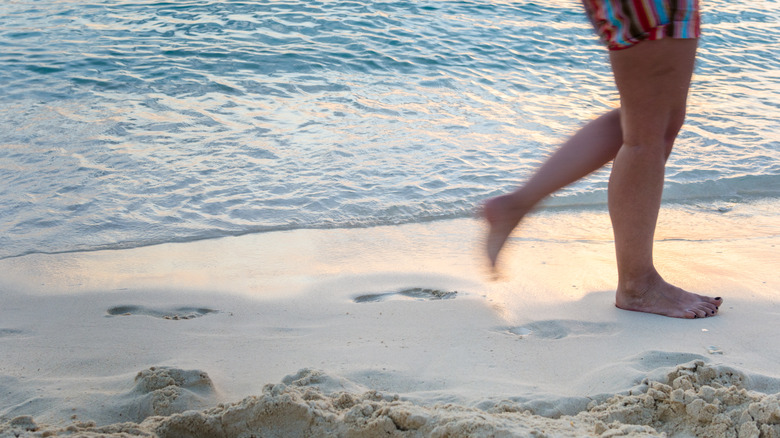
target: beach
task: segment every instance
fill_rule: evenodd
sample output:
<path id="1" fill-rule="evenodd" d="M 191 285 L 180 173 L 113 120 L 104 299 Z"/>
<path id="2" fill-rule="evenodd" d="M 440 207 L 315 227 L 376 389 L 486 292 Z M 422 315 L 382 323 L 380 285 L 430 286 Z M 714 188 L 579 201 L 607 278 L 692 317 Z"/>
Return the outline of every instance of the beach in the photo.
<path id="1" fill-rule="evenodd" d="M 530 218 L 520 234 L 510 240 L 498 277 L 488 272 L 481 257 L 481 222 L 472 218 L 384 227 L 286 231 L 119 250 L 30 255 L 0 261 L 4 302 L 0 312 L 1 436 L 195 436 L 200 437 L 315 436 L 780 436 L 780 353 L 776 321 L 780 311 L 775 201 L 756 202 L 726 211 L 722 206 L 695 215 L 682 206 L 662 209 L 656 248 L 659 270 L 679 286 L 726 300 L 717 317 L 686 321 L 614 308 L 614 261 L 608 218 L 604 211 L 543 212 Z"/>
<path id="2" fill-rule="evenodd" d="M 610 164 L 546 198 L 507 242 L 496 271 L 488 269 L 484 250 L 485 224 L 475 216 L 484 201 L 517 188 L 571 135 L 591 120 L 620 106 L 607 53 L 578 1 L 257 1 L 68 0 L 0 2 L 0 207 L 0 437 L 370 437 L 780 437 L 780 278 L 777 274 L 780 219 L 780 57 L 780 0 L 755 2 L 701 1 L 702 29 L 684 125 L 668 158 L 653 257 L 658 270 L 669 283 L 724 301 L 717 317 L 683 320 L 616 309 L 615 250 L 608 210 Z"/>

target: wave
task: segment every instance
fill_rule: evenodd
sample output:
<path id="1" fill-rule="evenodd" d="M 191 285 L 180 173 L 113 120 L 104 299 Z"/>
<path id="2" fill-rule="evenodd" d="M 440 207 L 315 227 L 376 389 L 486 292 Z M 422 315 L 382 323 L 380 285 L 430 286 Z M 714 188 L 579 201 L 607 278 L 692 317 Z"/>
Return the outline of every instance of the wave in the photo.
<path id="1" fill-rule="evenodd" d="M 509 190 L 533 171 L 561 140 L 584 121 L 614 106 L 614 91 L 605 57 L 575 1 L 537 5 L 475 2 L 291 2 L 229 3 L 210 1 L 176 3 L 98 2 L 106 5 L 72 3 L 73 8 L 54 15 L 45 9 L 3 4 L 0 9 L 16 19 L 0 37 L 10 48 L 0 61 L 0 259 L 28 254 L 115 249 L 285 230 L 369 227 L 470 217 L 483 200 Z M 776 126 L 777 88 L 764 78 L 779 66 L 764 43 L 777 33 L 760 17 L 775 17 L 774 9 L 753 18 L 733 15 L 743 10 L 720 1 L 702 45 L 687 127 L 668 167 L 665 202 L 694 204 L 705 201 L 734 202 L 780 197 Z M 546 200 L 542 210 L 605 209 L 608 173 L 600 172 Z M 737 19 L 745 34 L 732 35 L 730 24 Z"/>
<path id="2" fill-rule="evenodd" d="M 280 232 L 308 229 L 345 229 L 400 225 L 477 217 L 480 201 L 466 203 L 456 208 L 447 209 L 429 205 L 426 211 L 400 205 L 384 210 L 385 215 L 343 216 L 339 218 L 332 217 L 306 221 L 294 220 L 284 223 L 249 226 L 231 226 L 207 228 L 194 223 L 156 224 L 152 223 L 131 225 L 124 237 L 111 241 L 108 234 L 104 243 L 80 243 L 74 240 L 69 242 L 60 240 L 59 246 L 53 246 L 62 236 L 57 234 L 56 239 L 27 242 L 30 246 L 23 250 L 13 245 L 3 245 L 7 249 L 17 249 L 0 255 L 0 260 L 35 254 L 55 254 L 112 250 L 124 250 L 161 244 L 189 242 L 259 233 Z M 748 206 L 741 213 L 751 212 L 751 204 L 762 202 L 774 203 L 780 200 L 780 175 L 752 175 L 686 184 L 669 181 L 665 189 L 662 209 L 680 206 L 692 206 L 694 210 L 728 212 L 736 205 Z M 606 213 L 607 205 L 606 189 L 583 192 L 571 192 L 551 197 L 538 210 L 564 214 L 601 209 Z M 53 224 L 45 223 L 41 227 L 47 227 Z M 0 243 L 8 238 L 0 238 Z M 756 215 L 763 212 L 756 210 Z"/>
<path id="3" fill-rule="evenodd" d="M 780 199 L 780 175 L 744 175 L 746 176 L 728 177 L 711 180 L 692 182 L 667 181 L 664 188 L 663 203 L 668 204 L 695 205 L 705 201 L 741 203 L 747 203 L 760 199 Z M 544 208 L 561 210 L 600 208 L 606 206 L 607 200 L 607 192 L 606 188 L 560 196 L 554 196 L 544 202 Z"/>

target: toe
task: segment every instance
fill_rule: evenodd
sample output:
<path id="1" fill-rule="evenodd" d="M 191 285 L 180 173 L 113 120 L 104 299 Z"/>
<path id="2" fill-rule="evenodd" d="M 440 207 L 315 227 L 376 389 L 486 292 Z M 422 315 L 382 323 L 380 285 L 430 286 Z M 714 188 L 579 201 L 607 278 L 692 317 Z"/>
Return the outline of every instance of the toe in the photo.
<path id="1" fill-rule="evenodd" d="M 709 317 L 717 315 L 717 307 L 707 303 L 703 303 L 695 307 L 694 312 L 700 317 Z"/>

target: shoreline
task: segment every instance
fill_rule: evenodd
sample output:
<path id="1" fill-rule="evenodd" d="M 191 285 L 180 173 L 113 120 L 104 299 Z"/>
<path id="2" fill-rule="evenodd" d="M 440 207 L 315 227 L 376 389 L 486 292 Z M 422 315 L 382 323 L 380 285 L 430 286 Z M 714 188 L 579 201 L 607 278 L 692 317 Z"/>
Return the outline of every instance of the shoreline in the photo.
<path id="1" fill-rule="evenodd" d="M 689 289 L 726 298 L 719 317 L 689 321 L 624 311 L 614 308 L 614 260 L 607 213 L 544 213 L 531 217 L 520 234 L 509 240 L 500 279 L 491 279 L 480 257 L 481 222 L 471 219 L 359 229 L 299 230 L 109 251 L 29 256 L 1 261 L 3 305 L 0 309 L 0 391 L 6 395 L 0 409 L 0 437 L 23 429 L 26 416 L 39 428 L 28 435 L 63 434 L 73 426 L 86 436 L 127 433 L 127 420 L 149 436 L 173 436 L 160 431 L 182 426 L 185 417 L 202 430 L 196 418 L 224 418 L 226 405 L 250 420 L 264 403 L 290 402 L 277 423 L 279 430 L 302 434 L 304 417 L 344 437 L 374 422 L 378 432 L 391 423 L 408 428 L 396 436 L 421 436 L 446 429 L 455 436 L 467 436 L 468 427 L 520 436 L 546 430 L 554 436 L 596 436 L 617 429 L 634 436 L 656 436 L 668 423 L 688 434 L 696 424 L 684 407 L 719 400 L 723 420 L 735 421 L 753 403 L 768 403 L 780 393 L 780 344 L 772 334 L 780 307 L 780 281 L 774 273 L 780 236 L 770 234 L 779 221 L 769 205 L 747 219 L 739 210 L 694 215 L 683 209 L 662 211 L 656 252 L 659 268 L 669 280 Z M 676 406 L 670 374 L 690 380 L 690 399 L 674 419 L 660 424 L 657 410 L 641 404 L 654 380 L 672 388 L 654 389 L 654 406 Z M 636 415 L 615 412 L 627 396 Z M 357 405 L 367 409 L 353 425 L 348 414 Z M 777 429 L 769 407 L 767 421 L 749 424 Z"/>

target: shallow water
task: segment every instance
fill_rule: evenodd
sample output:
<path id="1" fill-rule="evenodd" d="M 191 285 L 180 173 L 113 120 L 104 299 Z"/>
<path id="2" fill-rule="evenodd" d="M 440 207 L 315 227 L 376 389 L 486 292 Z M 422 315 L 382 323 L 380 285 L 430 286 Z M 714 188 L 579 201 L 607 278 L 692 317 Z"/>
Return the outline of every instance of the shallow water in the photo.
<path id="1" fill-rule="evenodd" d="M 282 229 L 369 226 L 470 216 L 479 202 L 522 181 L 557 144 L 584 121 L 617 105 L 604 50 L 594 37 L 576 2 L 394 1 L 152 1 L 62 0 L 58 1 L 5 1 L 0 6 L 0 151 L 0 259 L 31 253 L 128 247 Z M 666 200 L 710 210 L 759 198 L 780 198 L 780 42 L 780 1 L 730 2 L 705 1 L 704 34 L 690 101 L 688 123 L 668 164 Z M 557 194 L 547 205 L 578 209 L 605 204 L 606 169 Z"/>

